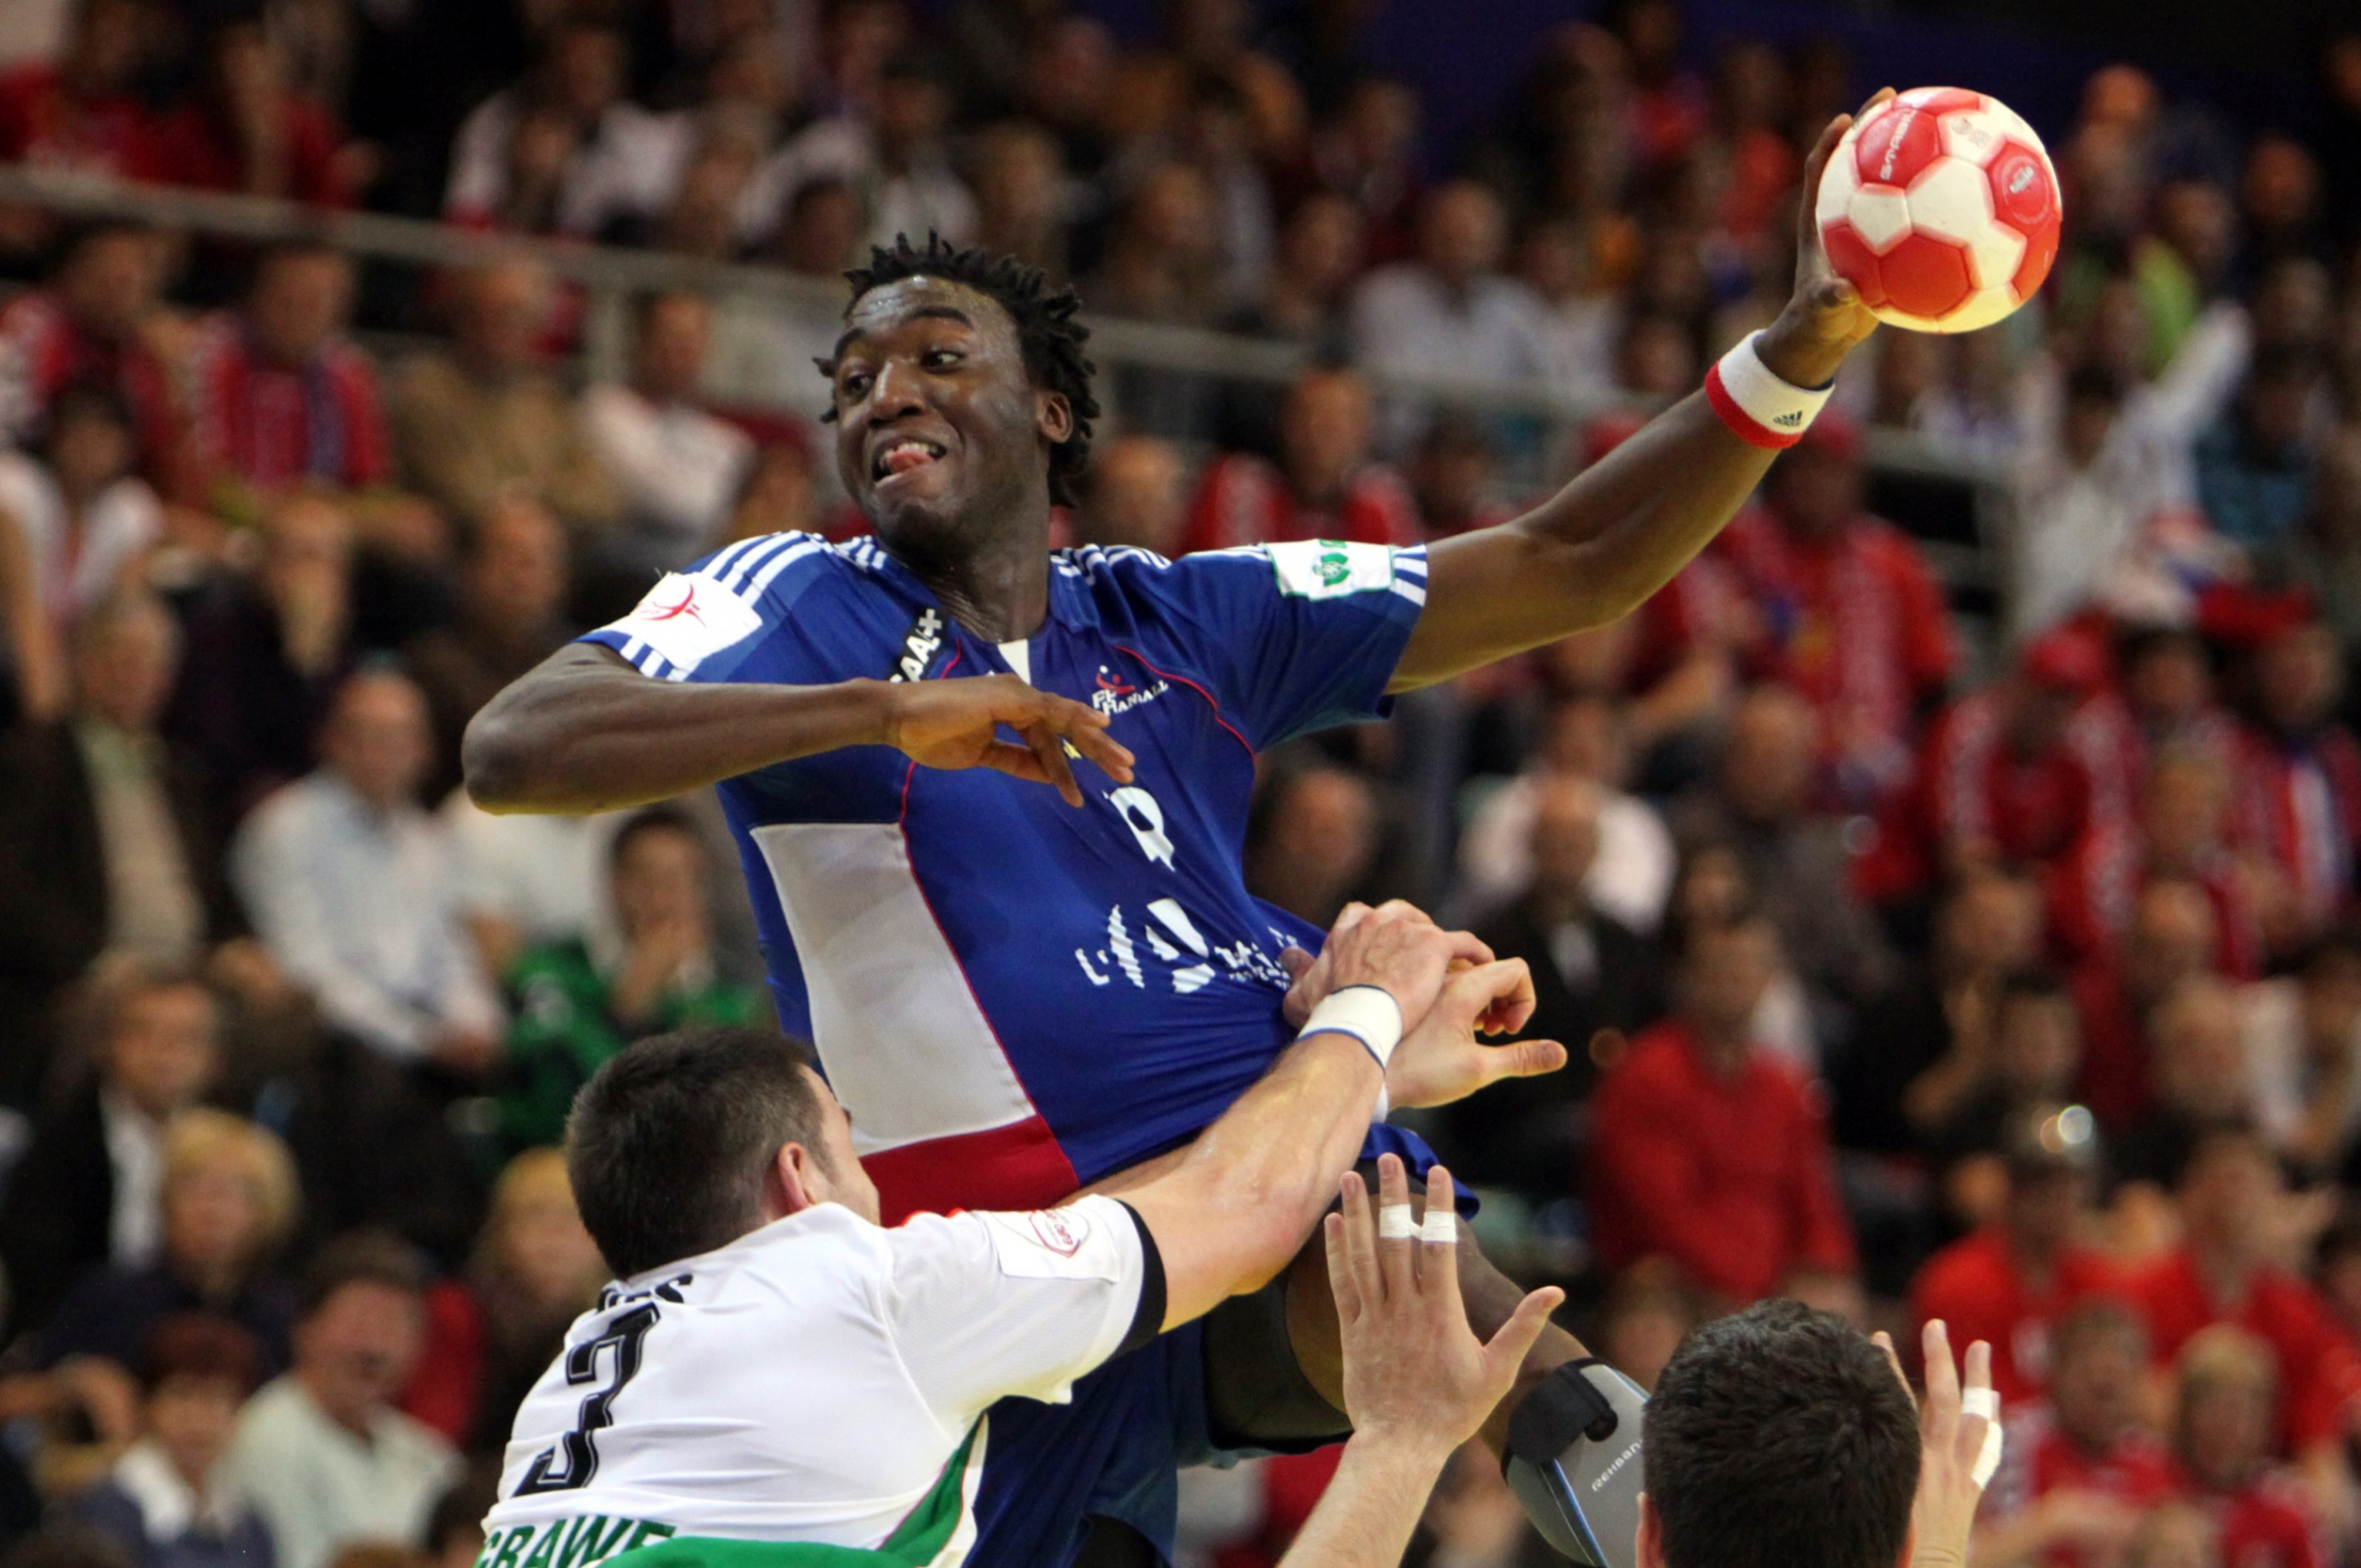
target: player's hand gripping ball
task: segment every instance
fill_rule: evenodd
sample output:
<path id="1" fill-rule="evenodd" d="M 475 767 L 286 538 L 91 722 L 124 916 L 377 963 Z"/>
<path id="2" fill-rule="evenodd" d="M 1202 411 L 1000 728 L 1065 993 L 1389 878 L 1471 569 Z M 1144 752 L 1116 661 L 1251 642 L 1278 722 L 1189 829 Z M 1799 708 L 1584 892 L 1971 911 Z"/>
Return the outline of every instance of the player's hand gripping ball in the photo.
<path id="1" fill-rule="evenodd" d="M 1819 232 L 1832 270 L 1855 285 L 1864 303 L 1883 323 L 1913 330 L 1944 333 L 1970 332 L 2001 320 L 2032 297 L 2047 274 L 2058 252 L 2061 210 L 2058 177 L 2040 139 L 2020 116 L 1989 96 L 1953 88 L 1922 88 L 1902 93 L 1863 114 L 1846 132 L 1827 164 L 1814 207 Z"/>

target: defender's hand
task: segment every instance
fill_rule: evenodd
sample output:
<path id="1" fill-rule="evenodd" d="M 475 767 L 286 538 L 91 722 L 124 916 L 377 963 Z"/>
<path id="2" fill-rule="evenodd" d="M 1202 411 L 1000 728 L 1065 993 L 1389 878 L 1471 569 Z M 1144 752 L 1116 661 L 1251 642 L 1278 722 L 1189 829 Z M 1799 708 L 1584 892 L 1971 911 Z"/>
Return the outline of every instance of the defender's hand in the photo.
<path id="1" fill-rule="evenodd" d="M 1919 1404 L 1922 1433 L 1921 1467 L 1912 1514 L 1915 1545 L 1911 1568 L 1965 1568 L 1974 1522 L 1985 1484 L 1975 1474 L 1992 1420 L 1985 1416 L 1964 1414 L 1962 1380 L 1942 1320 L 1929 1320 L 1922 1333 L 1926 1396 Z M 1978 1340 L 1970 1346 L 1964 1358 L 1966 1388 L 1990 1393 L 1990 1347 Z M 1908 1388 L 1890 1339 L 1882 1332 L 1873 1336 Z"/>
<path id="2" fill-rule="evenodd" d="M 1765 366 L 1796 387 L 1819 387 L 1832 381 L 1849 350 L 1870 335 L 1878 324 L 1853 285 L 1833 274 L 1820 241 L 1816 216 L 1817 197 L 1822 175 L 1838 142 L 1859 116 L 1896 95 L 1889 87 L 1873 95 L 1855 115 L 1839 115 L 1825 128 L 1808 159 L 1802 180 L 1795 290 L 1788 303 L 1756 348 Z"/>
<path id="3" fill-rule="evenodd" d="M 1442 931 L 1425 913 L 1404 901 L 1394 899 L 1372 910 L 1352 906 L 1338 920 L 1316 968 L 1325 966 L 1322 994 L 1356 986 L 1373 986 L 1387 992 L 1399 1008 L 1406 1032 L 1431 1008 L 1452 967 L 1489 951 L 1466 933 Z"/>
<path id="4" fill-rule="evenodd" d="M 1357 1443 L 1395 1445 L 1431 1456 L 1435 1464 L 1474 1434 L 1508 1392 L 1526 1354 L 1564 1294 L 1552 1287 L 1528 1294 L 1488 1345 L 1478 1340 L 1467 1323 L 1456 1276 L 1456 1242 L 1381 1238 L 1358 1173 L 1347 1173 L 1341 1183 L 1342 1210 L 1324 1218 L 1323 1237 L 1344 1353 L 1343 1393 Z M 1407 1178 L 1399 1158 L 1389 1154 L 1379 1159 L 1380 1206 L 1408 1207 Z M 1451 1216 L 1454 1187 L 1446 1170 L 1437 1165 L 1428 1172 L 1425 1202 L 1430 1213 Z"/>
<path id="5" fill-rule="evenodd" d="M 1133 780 L 1133 754 L 1106 734 L 1110 718 L 1080 703 L 1036 689 L 1009 673 L 907 683 L 881 683 L 882 739 L 924 766 L 950 770 L 986 766 L 1025 780 L 1054 786 L 1069 804 L 1080 808 L 1085 799 L 1071 767 L 1066 747 L 1097 765 L 1120 785 Z M 1015 731 L 1023 743 L 1004 742 L 996 731 L 1004 726 Z"/>
<path id="6" fill-rule="evenodd" d="M 1288 1026 L 1300 1030 L 1315 1006 L 1338 986 L 1352 982 L 1335 980 L 1333 954 L 1336 937 L 1371 912 L 1370 907 L 1357 901 L 1344 906 L 1318 957 L 1299 947 L 1286 947 L 1279 955 L 1279 961 L 1290 978 L 1290 987 L 1283 1004 L 1283 1016 Z M 1493 961 L 1490 947 L 1467 932 L 1447 932 L 1453 945 L 1452 971 Z M 1382 908 L 1431 924 L 1430 917 L 1405 900 L 1391 900 Z M 1485 1033 L 1499 1033 L 1522 1024 L 1522 1015 L 1512 1024 L 1489 1016 L 1482 1027 Z M 1406 1031 L 1418 1021 L 1418 1014 L 1405 1014 Z"/>
<path id="7" fill-rule="evenodd" d="M 1408 1031 L 1394 1053 L 1387 1072 L 1387 1095 L 1394 1107 L 1436 1106 L 1462 1099 L 1504 1078 L 1539 1075 L 1563 1068 L 1569 1057 L 1565 1046 L 1554 1040 L 1532 1039 L 1489 1047 L 1478 1040 L 1477 1033 L 1497 1019 L 1505 1031 L 1520 1028 L 1534 1009 L 1535 994 L 1528 968 L 1522 958 L 1484 963 L 1451 976 L 1432 1006 Z"/>

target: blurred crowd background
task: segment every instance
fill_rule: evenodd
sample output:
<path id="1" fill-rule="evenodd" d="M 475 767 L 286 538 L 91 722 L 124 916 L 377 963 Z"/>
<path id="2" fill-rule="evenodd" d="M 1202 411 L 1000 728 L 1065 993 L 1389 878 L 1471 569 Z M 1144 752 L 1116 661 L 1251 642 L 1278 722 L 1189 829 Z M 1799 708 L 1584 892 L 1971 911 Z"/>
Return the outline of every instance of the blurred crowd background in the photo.
<path id="1" fill-rule="evenodd" d="M 502 684 L 719 543 L 785 528 L 856 536 L 818 413 L 841 269 L 899 232 L 1008 250 L 1080 285 L 1097 332 L 1106 428 L 1061 540 L 1188 550 L 1316 536 L 1407 544 L 1506 519 L 1610 448 L 1787 296 L 1801 157 L 1825 122 L 1875 88 L 1844 27 L 1761 35 L 1654 0 L 1523 18 L 1487 46 L 1508 87 L 1480 105 L 1373 63 L 1358 0 L 1170 0 L 1160 7 L 973 0 L 4 0 L 0 16 L 0 1541 L 9 1568 L 466 1568 L 511 1413 L 603 1276 L 553 1151 L 573 1090 L 631 1038 L 681 1023 L 767 1016 L 740 877 L 709 797 L 609 819 L 489 818 L 457 788 L 463 726 Z M 1258 893 L 1319 923 L 1353 897 L 1410 897 L 1525 959 L 1573 1067 L 1427 1120 L 1512 1269 L 1572 1286 L 1573 1326 L 1643 1384 L 1703 1316 L 1786 1292 L 1905 1332 L 1929 1314 L 1992 1345 L 2014 1435 L 1977 1550 L 1981 1568 L 2330 1568 L 2361 1545 L 2361 43 L 2355 27 L 2308 37 L 2267 105 L 2023 39 L 2047 72 L 2031 101 L 2067 190 L 2066 249 L 2038 304 L 1971 338 L 1878 337 L 1726 537 L 1628 621 L 1403 700 L 1391 722 L 1265 755 L 1246 856 Z M 1325 1479 L 1318 1455 L 1185 1479 L 1188 1562 L 1269 1563 Z M 1437 1499 L 1413 1560 L 1471 1568 L 1536 1560 L 1490 1464 L 1470 1456 Z"/>

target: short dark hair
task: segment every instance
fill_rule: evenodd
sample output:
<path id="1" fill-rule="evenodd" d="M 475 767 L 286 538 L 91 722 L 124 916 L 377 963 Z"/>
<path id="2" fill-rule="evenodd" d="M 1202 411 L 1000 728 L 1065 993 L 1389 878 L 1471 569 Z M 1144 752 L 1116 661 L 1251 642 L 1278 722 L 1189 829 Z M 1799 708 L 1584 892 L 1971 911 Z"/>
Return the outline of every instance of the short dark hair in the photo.
<path id="1" fill-rule="evenodd" d="M 659 804 L 635 813 L 619 826 L 610 846 L 608 862 L 611 869 L 620 864 L 633 843 L 648 833 L 670 832 L 688 837 L 703 854 L 706 848 L 705 836 L 695 822 L 687 813 L 677 806 Z"/>
<path id="2" fill-rule="evenodd" d="M 1090 385 L 1096 367 L 1083 350 L 1090 332 L 1075 318 L 1082 303 L 1072 286 L 1053 287 L 1044 270 L 1011 255 L 954 245 L 931 232 L 922 249 L 898 234 L 893 248 L 872 247 L 870 265 L 846 273 L 853 290 L 848 309 L 874 289 L 912 277 L 926 276 L 967 286 L 996 301 L 1013 319 L 1028 376 L 1036 386 L 1065 398 L 1074 420 L 1072 434 L 1049 453 L 1049 488 L 1052 503 L 1078 505 L 1076 483 L 1087 469 L 1093 422 L 1101 410 Z M 833 375 L 833 363 L 821 362 L 822 373 Z"/>
<path id="3" fill-rule="evenodd" d="M 2070 1002 L 2071 996 L 2064 981 L 2056 970 L 2044 966 L 2035 965 L 2015 968 L 2003 978 L 1999 1000 L 2004 1004 L 2021 1000 L 2048 1002 Z"/>
<path id="4" fill-rule="evenodd" d="M 778 1148 L 789 1142 L 814 1146 L 824 1113 L 808 1072 L 808 1048 L 780 1034 L 753 1028 L 705 1026 L 643 1039 L 606 1062 L 579 1092 L 568 1121 L 565 1147 L 569 1176 L 583 1221 L 616 1277 L 626 1277 L 725 1245 L 756 1226 L 764 1172 Z"/>
<path id="5" fill-rule="evenodd" d="M 1666 1367 L 1645 1416 L 1646 1488 L 1660 1523 L 1664 1560 L 1669 1568 L 1894 1568 L 1905 1542 L 1920 1461 L 1919 1424 L 1909 1396 L 1882 1352 L 1834 1314 L 1776 1300 L 1706 1325 L 1691 1335 Z"/>
<path id="6" fill-rule="evenodd" d="M 337 1236 L 320 1248 L 304 1276 L 301 1311 L 306 1319 L 315 1314 L 345 1287 L 361 1284 L 376 1285 L 415 1296 L 422 1294 L 431 1279 L 431 1269 L 420 1249 L 393 1232 L 382 1229 L 362 1229 Z"/>
<path id="7" fill-rule="evenodd" d="M 173 1378 L 210 1379 L 237 1384 L 242 1396 L 251 1393 L 259 1384 L 263 1352 L 258 1339 L 240 1324 L 211 1313 L 175 1313 L 160 1322 L 142 1341 L 137 1370 L 142 1388 L 151 1395 Z"/>

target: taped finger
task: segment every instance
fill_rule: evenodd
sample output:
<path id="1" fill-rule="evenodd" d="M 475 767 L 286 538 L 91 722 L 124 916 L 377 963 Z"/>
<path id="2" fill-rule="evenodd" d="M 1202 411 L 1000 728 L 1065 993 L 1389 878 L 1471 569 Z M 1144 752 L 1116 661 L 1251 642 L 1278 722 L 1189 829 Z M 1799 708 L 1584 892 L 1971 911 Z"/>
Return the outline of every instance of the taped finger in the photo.
<path id="1" fill-rule="evenodd" d="M 1381 1241 L 1406 1241 L 1420 1235 L 1420 1228 L 1414 1218 L 1411 1205 L 1404 1203 L 1382 1206 L 1378 1210 L 1377 1229 Z"/>

